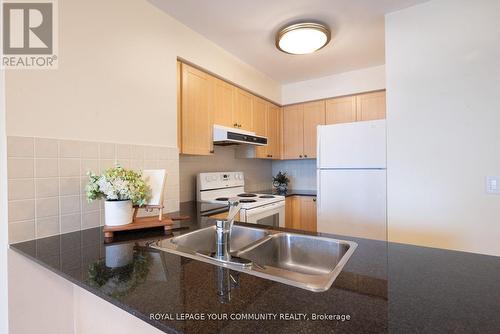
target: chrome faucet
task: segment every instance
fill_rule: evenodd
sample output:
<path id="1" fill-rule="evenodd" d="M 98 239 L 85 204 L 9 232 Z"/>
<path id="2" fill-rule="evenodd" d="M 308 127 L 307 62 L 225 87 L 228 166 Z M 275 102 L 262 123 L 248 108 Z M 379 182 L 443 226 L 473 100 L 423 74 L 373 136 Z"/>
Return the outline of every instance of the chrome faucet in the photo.
<path id="1" fill-rule="evenodd" d="M 216 225 L 216 249 L 215 258 L 224 261 L 231 261 L 230 248 L 230 240 L 231 232 L 234 222 L 236 215 L 240 212 L 241 206 L 240 202 L 237 198 L 229 199 L 229 212 L 227 218 L 223 220 L 217 220 Z"/>

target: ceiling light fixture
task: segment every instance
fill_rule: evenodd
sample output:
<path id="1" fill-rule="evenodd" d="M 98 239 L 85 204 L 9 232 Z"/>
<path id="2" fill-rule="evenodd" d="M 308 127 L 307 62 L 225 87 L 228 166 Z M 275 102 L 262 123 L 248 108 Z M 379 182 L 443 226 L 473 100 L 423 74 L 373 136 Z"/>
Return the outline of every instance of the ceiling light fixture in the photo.
<path id="1" fill-rule="evenodd" d="M 331 36 L 330 30 L 324 25 L 318 23 L 306 22 L 294 24 L 282 28 L 277 34 L 276 39 L 276 47 L 281 51 L 286 53 L 299 55 L 312 53 L 324 47 L 329 43 Z"/>

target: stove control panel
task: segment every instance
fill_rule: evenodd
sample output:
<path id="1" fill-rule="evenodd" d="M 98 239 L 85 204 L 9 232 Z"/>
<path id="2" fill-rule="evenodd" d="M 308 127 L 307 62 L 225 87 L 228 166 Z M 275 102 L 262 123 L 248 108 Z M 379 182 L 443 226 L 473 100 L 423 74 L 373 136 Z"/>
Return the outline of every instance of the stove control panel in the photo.
<path id="1" fill-rule="evenodd" d="M 198 174 L 197 181 L 197 187 L 198 191 L 214 190 L 216 189 L 232 187 L 239 187 L 244 186 L 244 172 L 211 172 L 209 173 L 202 173 Z"/>

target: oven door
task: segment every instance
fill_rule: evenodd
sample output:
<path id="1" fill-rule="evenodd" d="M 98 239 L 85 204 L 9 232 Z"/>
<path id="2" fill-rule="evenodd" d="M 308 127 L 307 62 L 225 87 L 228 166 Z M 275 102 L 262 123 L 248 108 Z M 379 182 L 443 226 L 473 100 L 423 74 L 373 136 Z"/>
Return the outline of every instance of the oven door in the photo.
<path id="1" fill-rule="evenodd" d="M 284 227 L 285 221 L 285 201 L 281 201 L 255 208 L 241 210 L 245 212 L 242 216 L 244 222 L 250 223 L 254 223 L 264 225 L 276 227 Z"/>

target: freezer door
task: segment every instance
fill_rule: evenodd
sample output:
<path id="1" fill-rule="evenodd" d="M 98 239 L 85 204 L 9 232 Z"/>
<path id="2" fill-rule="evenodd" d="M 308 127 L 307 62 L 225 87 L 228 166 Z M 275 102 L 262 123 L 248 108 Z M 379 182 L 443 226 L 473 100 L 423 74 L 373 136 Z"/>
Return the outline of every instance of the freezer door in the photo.
<path id="1" fill-rule="evenodd" d="M 386 126 L 385 120 L 377 120 L 371 121 L 327 125 L 318 127 L 318 151 L 317 168 L 386 168 Z"/>
<path id="2" fill-rule="evenodd" d="M 318 170 L 318 217 L 317 226 L 318 232 L 330 233 L 386 241 L 387 237 L 386 210 L 386 170 Z"/>

